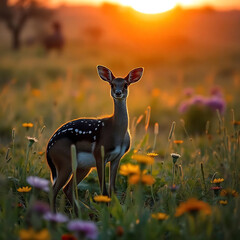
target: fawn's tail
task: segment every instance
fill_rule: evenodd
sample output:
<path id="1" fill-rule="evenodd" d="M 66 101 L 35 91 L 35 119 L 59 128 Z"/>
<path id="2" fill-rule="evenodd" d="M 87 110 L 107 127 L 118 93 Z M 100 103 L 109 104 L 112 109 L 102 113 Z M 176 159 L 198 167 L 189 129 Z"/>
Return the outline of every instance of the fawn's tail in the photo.
<path id="1" fill-rule="evenodd" d="M 51 171 L 51 177 L 52 183 L 54 183 L 57 177 L 57 171 L 55 166 L 54 163 L 53 163 L 51 158 L 50 157 L 48 151 L 46 155 L 47 162 Z"/>

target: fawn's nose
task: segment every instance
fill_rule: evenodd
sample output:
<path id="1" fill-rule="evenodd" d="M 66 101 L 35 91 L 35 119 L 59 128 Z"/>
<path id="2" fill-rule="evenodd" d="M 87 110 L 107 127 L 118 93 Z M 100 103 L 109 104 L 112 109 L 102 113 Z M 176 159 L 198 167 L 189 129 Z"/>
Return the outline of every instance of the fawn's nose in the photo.
<path id="1" fill-rule="evenodd" d="M 120 90 L 116 90 L 115 92 L 116 96 L 121 96 L 122 95 L 122 91 Z"/>

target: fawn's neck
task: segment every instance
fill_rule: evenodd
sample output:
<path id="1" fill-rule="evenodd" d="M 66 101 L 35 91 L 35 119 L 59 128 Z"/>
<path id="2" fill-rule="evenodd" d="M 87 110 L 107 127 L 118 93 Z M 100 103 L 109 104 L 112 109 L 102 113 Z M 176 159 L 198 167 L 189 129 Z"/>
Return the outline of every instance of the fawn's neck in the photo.
<path id="1" fill-rule="evenodd" d="M 115 131 L 119 132 L 120 135 L 124 134 L 124 136 L 126 132 L 128 127 L 128 114 L 126 102 L 126 99 L 114 99 L 114 110 L 113 121 L 113 125 L 115 129 Z"/>

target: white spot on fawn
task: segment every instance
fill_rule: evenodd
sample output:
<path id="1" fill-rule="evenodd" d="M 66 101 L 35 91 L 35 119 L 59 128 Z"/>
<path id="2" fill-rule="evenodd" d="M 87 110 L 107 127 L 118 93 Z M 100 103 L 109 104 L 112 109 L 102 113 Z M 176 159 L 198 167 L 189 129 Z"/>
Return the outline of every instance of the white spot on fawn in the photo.
<path id="1" fill-rule="evenodd" d="M 96 136 L 94 136 L 93 139 L 96 140 Z"/>
<path id="2" fill-rule="evenodd" d="M 95 131 L 97 131 L 97 128 L 95 128 Z"/>
<path id="3" fill-rule="evenodd" d="M 91 132 L 93 131 L 89 131 L 89 134 L 93 133 Z"/>
<path id="4" fill-rule="evenodd" d="M 78 129 L 75 129 L 76 134 L 78 131 Z"/>
<path id="5" fill-rule="evenodd" d="M 104 126 L 104 122 L 102 122 L 102 126 Z"/>
<path id="6" fill-rule="evenodd" d="M 80 129 L 79 134 L 82 134 L 82 131 Z"/>
<path id="7" fill-rule="evenodd" d="M 91 124 L 88 125 L 91 126 Z"/>
<path id="8" fill-rule="evenodd" d="M 67 129 L 70 131 L 74 129 L 72 128 Z"/>

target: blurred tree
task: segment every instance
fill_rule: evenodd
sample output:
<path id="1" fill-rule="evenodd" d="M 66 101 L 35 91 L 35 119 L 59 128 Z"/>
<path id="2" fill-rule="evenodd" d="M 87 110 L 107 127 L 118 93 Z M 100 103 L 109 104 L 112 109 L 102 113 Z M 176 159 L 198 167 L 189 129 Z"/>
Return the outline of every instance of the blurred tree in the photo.
<path id="1" fill-rule="evenodd" d="M 20 37 L 21 33 L 29 20 L 32 19 L 36 18 L 45 20 L 49 19 L 52 15 L 53 14 L 53 10 L 47 8 L 40 4 L 40 2 L 36 0 L 0 0 L 0 21 L 1 19 L 5 23 L 11 34 L 12 40 L 12 47 L 14 50 L 18 50 L 20 48 L 21 44 Z"/>

